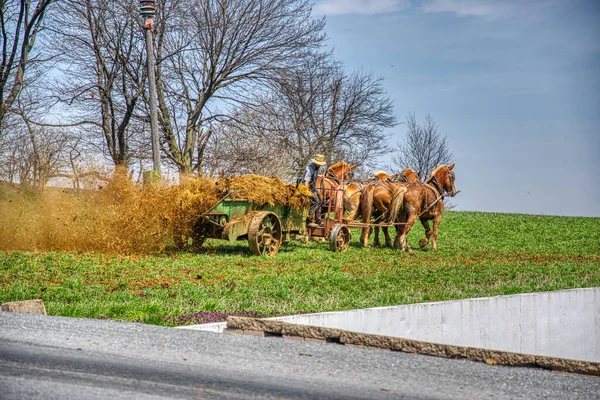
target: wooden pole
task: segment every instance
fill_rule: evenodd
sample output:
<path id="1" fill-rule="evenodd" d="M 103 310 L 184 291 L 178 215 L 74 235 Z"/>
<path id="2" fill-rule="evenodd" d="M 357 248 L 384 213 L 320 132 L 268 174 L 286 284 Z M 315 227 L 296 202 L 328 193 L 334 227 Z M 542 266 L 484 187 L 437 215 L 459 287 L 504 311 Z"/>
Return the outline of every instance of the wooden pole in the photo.
<path id="1" fill-rule="evenodd" d="M 141 14 L 145 19 L 144 25 L 147 53 L 147 63 L 149 90 L 149 102 L 150 112 L 151 132 L 154 174 L 160 176 L 161 172 L 160 157 L 160 149 L 158 131 L 158 121 L 156 99 L 156 83 L 154 63 L 153 38 L 153 20 L 155 13 L 154 0 L 140 0 L 141 5 L 140 10 Z"/>

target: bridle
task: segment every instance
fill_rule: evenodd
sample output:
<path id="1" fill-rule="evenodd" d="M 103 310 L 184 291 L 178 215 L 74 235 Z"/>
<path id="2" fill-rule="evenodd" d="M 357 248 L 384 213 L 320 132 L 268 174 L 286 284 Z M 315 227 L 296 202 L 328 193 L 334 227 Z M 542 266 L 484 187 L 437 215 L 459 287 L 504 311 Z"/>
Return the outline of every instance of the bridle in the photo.
<path id="1" fill-rule="evenodd" d="M 441 200 L 443 201 L 446 195 L 452 197 L 457 193 L 447 193 L 441 186 L 433 174 L 424 184 L 427 188 L 431 189 L 436 197 L 436 199 L 423 210 L 419 216 L 419 217 L 435 205 Z M 454 183 L 454 173 L 449 170 L 449 179 Z M 424 201 L 426 203 L 426 197 Z"/>

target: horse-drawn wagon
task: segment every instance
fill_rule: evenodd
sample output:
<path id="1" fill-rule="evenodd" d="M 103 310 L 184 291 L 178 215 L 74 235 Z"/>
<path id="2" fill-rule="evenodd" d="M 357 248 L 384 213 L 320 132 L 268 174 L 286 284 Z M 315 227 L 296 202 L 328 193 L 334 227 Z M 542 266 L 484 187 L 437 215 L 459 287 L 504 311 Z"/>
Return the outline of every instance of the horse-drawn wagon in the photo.
<path id="1" fill-rule="evenodd" d="M 328 206 L 327 217 L 322 220 L 318 227 L 307 227 L 308 207 L 295 208 L 291 206 L 278 203 L 271 205 L 267 204 L 259 205 L 246 199 L 239 199 L 229 194 L 197 220 L 192 230 L 192 238 L 194 246 L 199 247 L 207 237 L 232 241 L 247 240 L 250 251 L 256 255 L 275 255 L 278 251 L 281 244 L 290 240 L 314 237 L 329 238 L 331 250 L 340 252 L 347 250 L 350 240 L 350 232 L 347 227 L 342 224 L 343 210 L 343 204 L 339 204 L 334 200 Z M 337 199 L 342 197 L 338 195 L 331 198 Z M 342 188 L 333 190 L 342 191 Z"/>
<path id="2" fill-rule="evenodd" d="M 296 207 L 281 202 L 259 203 L 243 198 L 237 198 L 234 193 L 230 193 L 196 221 L 192 230 L 193 246 L 198 247 L 207 238 L 225 239 L 230 241 L 247 240 L 252 253 L 258 255 L 275 255 L 283 242 L 299 238 L 329 238 L 330 250 L 338 252 L 347 250 L 351 237 L 350 229 L 362 229 L 361 242 L 367 247 L 371 228 L 375 228 L 375 241 L 378 245 L 378 229 L 383 228 L 387 246 L 393 246 L 387 230 L 392 227 L 397 228 L 396 247 L 411 251 L 405 237 L 415 221 L 420 220 L 424 226 L 426 235 L 419 243 L 422 248 L 432 239 L 432 248 L 436 249 L 437 232 L 443 210 L 444 195 L 453 196 L 458 193 L 454 183 L 453 165 L 439 165 L 425 183 L 418 182 L 418 174 L 413 170 L 405 169 L 398 180 L 378 177 L 376 181 L 358 184 L 354 183 L 347 184 L 349 167 L 344 161 L 329 167 L 327 175 L 319 176 L 317 186 L 319 195 L 325 204 L 319 212 L 321 217 L 319 224 L 306 225 L 309 207 L 305 205 Z M 354 220 L 361 209 L 361 223 Z M 433 229 L 429 229 L 428 221 L 434 219 Z M 351 213 L 344 219 L 345 208 Z"/>

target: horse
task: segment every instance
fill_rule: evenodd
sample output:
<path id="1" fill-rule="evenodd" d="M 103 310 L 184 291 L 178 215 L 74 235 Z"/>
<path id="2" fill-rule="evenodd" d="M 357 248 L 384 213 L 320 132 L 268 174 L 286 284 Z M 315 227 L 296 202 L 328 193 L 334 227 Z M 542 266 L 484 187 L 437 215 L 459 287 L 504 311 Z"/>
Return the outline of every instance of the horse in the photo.
<path id="1" fill-rule="evenodd" d="M 400 173 L 392 176 L 389 178 L 393 181 L 398 181 L 408 183 L 418 182 L 419 180 L 420 171 L 418 172 L 415 171 L 411 168 L 406 168 Z"/>
<path id="2" fill-rule="evenodd" d="M 407 168 L 399 174 L 391 176 L 379 170 L 376 176 L 383 179 L 373 182 L 366 187 L 363 191 L 360 199 L 361 203 L 361 218 L 364 223 L 370 223 L 372 215 L 378 222 L 388 215 L 393 198 L 402 197 L 407 189 L 407 184 L 418 181 L 418 173 L 411 168 Z M 365 247 L 368 246 L 370 231 L 370 227 L 362 228 L 361 241 Z M 385 238 L 386 247 L 392 247 L 392 242 L 388 231 L 388 227 L 383 227 L 383 231 Z M 375 226 L 374 246 L 380 246 L 379 235 L 379 227 Z"/>
<path id="3" fill-rule="evenodd" d="M 438 230 L 444 208 L 444 195 L 451 197 L 456 196 L 455 176 L 453 169 L 455 164 L 448 165 L 442 164 L 434 169 L 425 183 L 413 183 L 407 186 L 406 192 L 392 200 L 390 207 L 389 221 L 401 222 L 397 227 L 397 234 L 394 245 L 408 252 L 412 252 L 406 238 L 408 233 L 418 217 L 425 229 L 426 236 L 418 242 L 422 249 L 431 241 L 433 250 L 437 252 L 437 244 Z M 433 231 L 429 226 L 429 220 L 433 220 Z"/>
<path id="4" fill-rule="evenodd" d="M 324 175 L 318 175 L 316 183 L 317 191 L 322 203 L 322 207 L 324 207 L 329 203 L 332 190 L 346 184 L 344 182 L 349 181 L 351 172 L 357 165 L 351 165 L 343 161 L 336 163 L 329 167 Z M 338 204 L 342 204 L 344 194 L 340 193 L 337 199 Z"/>
<path id="5" fill-rule="evenodd" d="M 384 181 L 392 177 L 384 171 L 377 171 L 372 175 L 374 176 L 369 178 L 367 183 L 358 181 L 349 183 L 344 190 L 344 210 L 350 213 L 343 219 L 347 221 L 354 221 L 358 216 L 361 210 L 360 206 L 361 194 L 366 187 L 375 180 Z"/>

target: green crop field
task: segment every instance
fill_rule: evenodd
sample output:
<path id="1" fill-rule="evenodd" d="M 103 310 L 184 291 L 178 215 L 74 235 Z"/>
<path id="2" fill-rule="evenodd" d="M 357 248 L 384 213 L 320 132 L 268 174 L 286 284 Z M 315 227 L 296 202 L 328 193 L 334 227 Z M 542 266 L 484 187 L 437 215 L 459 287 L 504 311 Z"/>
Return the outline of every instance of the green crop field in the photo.
<path id="1" fill-rule="evenodd" d="M 142 256 L 103 255 L 99 254 L 10 252 L 0 253 L 0 302 L 42 298 L 50 315 L 114 319 L 164 325 L 178 325 L 214 320 L 215 312 L 211 318 L 202 317 L 204 311 L 229 313 L 248 312 L 254 315 L 276 315 L 315 311 L 327 311 L 400 304 L 584 287 L 600 286 L 600 218 L 579 218 L 467 212 L 446 212 L 441 226 L 437 252 L 418 249 L 417 243 L 423 232 L 422 226 L 415 224 L 408 241 L 415 250 L 414 256 L 391 249 L 364 248 L 358 244 L 359 231 L 354 231 L 350 250 L 341 254 L 330 253 L 327 243 L 312 242 L 308 244 L 293 242 L 281 248 L 279 254 L 273 258 L 250 256 L 246 242 L 232 243 L 208 240 L 202 253 L 169 253 Z"/>

